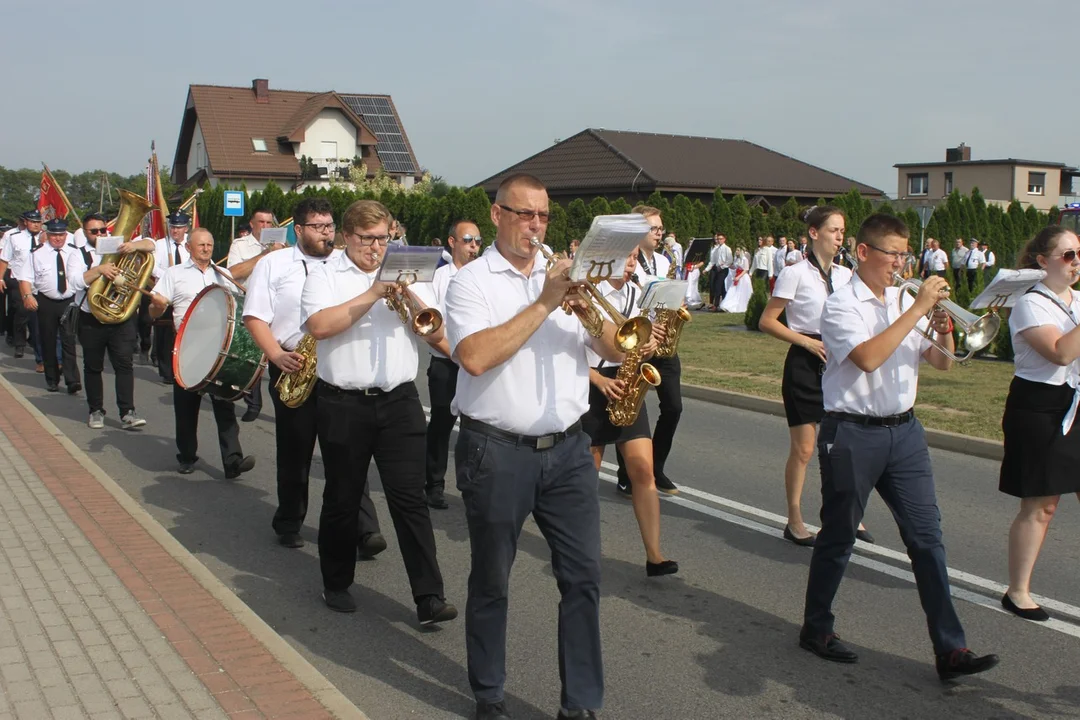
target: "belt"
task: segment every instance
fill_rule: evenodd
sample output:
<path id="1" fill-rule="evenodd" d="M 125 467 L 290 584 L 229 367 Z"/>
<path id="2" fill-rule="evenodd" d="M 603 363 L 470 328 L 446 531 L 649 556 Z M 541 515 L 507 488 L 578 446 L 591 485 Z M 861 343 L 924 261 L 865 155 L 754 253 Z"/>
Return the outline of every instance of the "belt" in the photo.
<path id="1" fill-rule="evenodd" d="M 881 417 L 841 412 L 826 412 L 827 416 L 839 420 L 867 426 L 888 428 L 895 427 L 905 424 L 913 419 L 915 415 L 913 409 L 909 409 L 908 411 L 895 415 Z"/>
<path id="2" fill-rule="evenodd" d="M 35 296 L 38 301 L 46 300 L 55 303 L 73 303 L 74 299 L 74 295 L 66 298 L 59 298 L 59 299 L 50 297 L 42 293 Z"/>
<path id="3" fill-rule="evenodd" d="M 533 436 L 515 433 L 503 430 L 486 423 L 461 415 L 461 427 L 518 445 L 523 445 L 538 450 L 544 450 L 552 448 L 577 433 L 581 430 L 581 420 L 577 421 L 564 431 L 540 436 Z"/>
<path id="4" fill-rule="evenodd" d="M 358 389 L 348 388 L 343 388 L 329 383 L 325 381 L 319 380 L 318 383 L 320 388 L 325 391 L 332 393 L 352 396 L 367 397 L 371 397 L 387 395 L 395 392 L 413 383 L 403 383 L 388 391 L 375 387 Z"/>
<path id="5" fill-rule="evenodd" d="M 442 356 L 431 355 L 431 360 L 453 365 L 457 368 L 457 363 L 450 359 Z"/>

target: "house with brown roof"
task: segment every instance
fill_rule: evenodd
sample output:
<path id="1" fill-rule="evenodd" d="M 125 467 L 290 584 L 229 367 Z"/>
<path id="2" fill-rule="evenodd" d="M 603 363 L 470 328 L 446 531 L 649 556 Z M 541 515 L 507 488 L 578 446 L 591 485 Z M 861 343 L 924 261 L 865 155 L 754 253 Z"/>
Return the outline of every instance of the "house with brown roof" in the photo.
<path id="1" fill-rule="evenodd" d="M 267 79 L 254 79 L 250 87 L 190 85 L 172 167 L 172 180 L 183 185 L 223 182 L 234 187 L 244 183 L 249 191 L 262 190 L 271 179 L 287 190 L 308 185 L 325 186 L 333 179 L 346 177 L 350 165 L 364 163 L 371 178 L 381 169 L 407 187 L 420 180 L 422 173 L 392 100 L 389 95 L 366 95 L 325 92 L 271 90 Z"/>
<path id="2" fill-rule="evenodd" d="M 793 196 L 800 204 L 812 204 L 819 198 L 840 195 L 855 188 L 868 199 L 885 199 L 884 191 L 744 140 L 738 140 L 597 129 L 590 128 L 539 152 L 476 184 L 493 196 L 504 177 L 520 172 L 532 174 L 546 184 L 551 198 L 563 202 L 580 197 L 602 196 L 611 199 L 622 197 L 631 203 L 644 199 L 656 190 L 668 198 L 678 194 L 707 201 L 718 187 L 728 196 L 743 194 L 751 204 L 780 205 Z"/>

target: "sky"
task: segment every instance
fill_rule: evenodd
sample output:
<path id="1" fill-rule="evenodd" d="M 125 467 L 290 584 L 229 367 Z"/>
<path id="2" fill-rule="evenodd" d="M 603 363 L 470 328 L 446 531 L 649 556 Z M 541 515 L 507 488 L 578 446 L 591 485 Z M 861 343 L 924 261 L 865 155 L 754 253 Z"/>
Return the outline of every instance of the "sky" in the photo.
<path id="1" fill-rule="evenodd" d="M 73 172 L 101 169 L 131 174 L 142 171 L 153 139 L 161 162 L 171 166 L 189 84 L 249 86 L 253 77 L 268 78 L 270 89 L 391 94 L 421 166 L 455 184 L 473 184 L 588 127 L 744 139 L 896 194 L 896 162 L 944 161 L 945 149 L 964 142 L 972 148 L 972 159 L 1013 158 L 1080 164 L 1077 127 L 1080 122 L 1080 95 L 1072 86 L 1078 57 L 1075 0 L 909 0 L 760 0 L 756 2 L 601 0 L 436 0 L 207 2 L 191 0 L 181 3 L 4 0 L 0 13 L 5 31 L 0 87 L 0 165 L 11 168 L 49 166 Z"/>

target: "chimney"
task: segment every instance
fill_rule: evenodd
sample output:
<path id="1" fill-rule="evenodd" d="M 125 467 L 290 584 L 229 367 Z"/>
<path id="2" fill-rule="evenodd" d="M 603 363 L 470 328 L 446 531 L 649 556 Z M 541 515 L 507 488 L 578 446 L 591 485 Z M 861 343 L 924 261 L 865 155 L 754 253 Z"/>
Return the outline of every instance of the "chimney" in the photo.
<path id="1" fill-rule="evenodd" d="M 254 79 L 252 82 L 252 88 L 255 95 L 256 102 L 265 104 L 269 102 L 269 98 L 268 79 Z"/>
<path id="2" fill-rule="evenodd" d="M 964 143 L 961 143 L 960 145 L 954 148 L 947 148 L 946 153 L 946 162 L 969 162 L 971 159 L 971 148 Z"/>

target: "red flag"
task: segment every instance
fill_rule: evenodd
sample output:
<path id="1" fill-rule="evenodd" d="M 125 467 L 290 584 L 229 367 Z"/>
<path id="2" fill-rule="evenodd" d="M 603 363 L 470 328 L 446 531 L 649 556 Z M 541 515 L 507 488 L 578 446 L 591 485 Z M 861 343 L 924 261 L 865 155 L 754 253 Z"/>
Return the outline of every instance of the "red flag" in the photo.
<path id="1" fill-rule="evenodd" d="M 40 187 L 40 192 L 37 207 L 45 222 L 56 217 L 66 218 L 69 213 L 70 209 L 63 191 L 46 168 L 43 172 Z"/>

